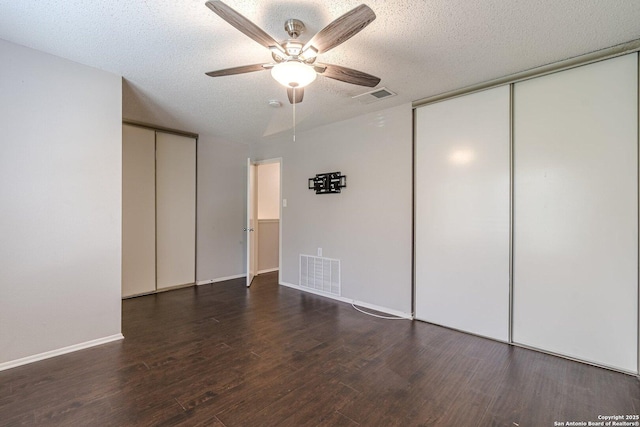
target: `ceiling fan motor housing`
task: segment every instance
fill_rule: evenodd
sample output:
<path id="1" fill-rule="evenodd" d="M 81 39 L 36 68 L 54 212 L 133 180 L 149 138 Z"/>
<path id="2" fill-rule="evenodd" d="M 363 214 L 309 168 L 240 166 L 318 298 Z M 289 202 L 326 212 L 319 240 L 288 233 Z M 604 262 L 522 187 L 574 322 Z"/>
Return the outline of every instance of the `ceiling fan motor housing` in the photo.
<path id="1" fill-rule="evenodd" d="M 284 27 L 285 31 L 289 34 L 290 37 L 294 39 L 299 37 L 305 30 L 305 26 L 303 22 L 299 20 L 295 19 L 289 19 L 285 22 Z"/>

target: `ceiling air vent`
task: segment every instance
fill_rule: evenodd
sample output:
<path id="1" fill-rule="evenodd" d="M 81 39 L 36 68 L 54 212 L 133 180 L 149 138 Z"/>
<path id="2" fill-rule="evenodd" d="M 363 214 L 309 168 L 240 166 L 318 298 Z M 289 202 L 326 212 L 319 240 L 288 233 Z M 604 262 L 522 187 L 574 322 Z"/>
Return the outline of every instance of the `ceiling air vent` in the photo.
<path id="1" fill-rule="evenodd" d="M 384 87 L 376 89 L 352 97 L 352 98 L 364 104 L 368 104 L 382 100 L 396 95 L 397 94 Z"/>

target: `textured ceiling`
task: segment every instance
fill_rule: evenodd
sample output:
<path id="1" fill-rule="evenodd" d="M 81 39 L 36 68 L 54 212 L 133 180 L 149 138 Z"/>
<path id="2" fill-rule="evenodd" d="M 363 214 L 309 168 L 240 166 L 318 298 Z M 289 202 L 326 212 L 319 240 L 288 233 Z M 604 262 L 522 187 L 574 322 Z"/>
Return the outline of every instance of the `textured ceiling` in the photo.
<path id="1" fill-rule="evenodd" d="M 206 71 L 270 61 L 270 52 L 229 25 L 205 7 L 204 0 L 113 0 L 99 2 L 83 0 L 61 0 L 50 2 L 31 0 L 0 0 L 0 38 L 123 75 L 123 117 L 242 143 L 256 143 L 282 132 L 292 132 L 292 111 L 284 90 L 265 71 L 233 76 L 213 78 L 205 76 Z M 376 12 L 377 19 L 353 38 L 320 57 L 320 61 L 354 68 L 381 77 L 380 85 L 399 93 L 396 97 L 366 105 L 350 98 L 369 89 L 320 77 L 306 89 L 304 102 L 297 106 L 297 127 L 299 131 L 448 91 L 640 38 L 640 0 L 368 0 L 367 4 Z M 299 38 L 305 41 L 334 19 L 358 5 L 361 1 L 276 0 L 272 1 L 226 0 L 227 4 L 254 22 L 278 40 L 287 38 L 282 25 L 287 18 L 298 18 L 306 24 L 308 31 Z M 267 106 L 270 99 L 279 99 L 284 105 L 278 109 Z"/>

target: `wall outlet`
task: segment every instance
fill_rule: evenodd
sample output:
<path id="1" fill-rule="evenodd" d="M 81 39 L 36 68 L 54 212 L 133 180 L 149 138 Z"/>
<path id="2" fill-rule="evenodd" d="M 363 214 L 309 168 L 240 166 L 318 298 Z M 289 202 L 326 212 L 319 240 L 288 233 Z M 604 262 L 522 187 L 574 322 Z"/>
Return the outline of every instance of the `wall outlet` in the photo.
<path id="1" fill-rule="evenodd" d="M 322 248 L 317 248 L 317 255 L 318 257 L 322 257 Z"/>
<path id="2" fill-rule="evenodd" d="M 282 199 L 282 207 L 287 207 L 287 199 Z"/>

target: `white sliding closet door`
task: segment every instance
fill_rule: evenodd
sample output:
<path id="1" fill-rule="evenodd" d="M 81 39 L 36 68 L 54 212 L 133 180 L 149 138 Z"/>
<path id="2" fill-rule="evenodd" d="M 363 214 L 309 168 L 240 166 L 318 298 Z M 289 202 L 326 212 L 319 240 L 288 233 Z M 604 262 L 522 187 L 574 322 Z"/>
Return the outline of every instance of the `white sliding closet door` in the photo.
<path id="1" fill-rule="evenodd" d="M 504 341 L 508 340 L 509 318 L 510 140 L 510 91 L 508 85 L 422 107 L 416 110 L 416 184 L 415 188 L 416 206 L 415 257 L 416 273 L 416 318 Z"/>
<path id="2" fill-rule="evenodd" d="M 165 133 L 156 132 L 156 186 L 157 208 L 156 212 L 157 232 L 157 290 L 195 282 L 195 241 L 196 219 L 196 142 L 194 138 Z"/>
<path id="3" fill-rule="evenodd" d="M 147 129 L 123 124 L 123 150 L 122 154 L 123 162 L 122 169 L 123 178 L 122 255 L 122 297 L 131 296 L 152 292 L 156 290 L 155 227 L 155 131 Z"/>
<path id="4" fill-rule="evenodd" d="M 637 372 L 638 306 L 638 164 L 637 55 L 633 54 L 576 68 L 515 84 L 514 100 L 514 311 L 513 338 L 515 342 L 552 352 L 631 372 Z"/>

